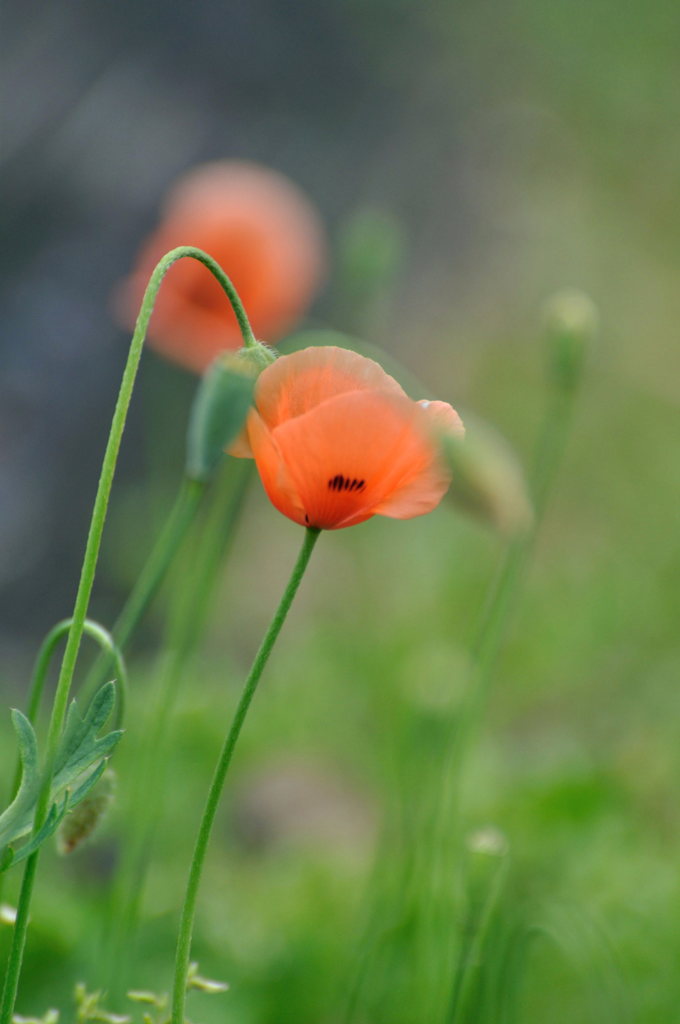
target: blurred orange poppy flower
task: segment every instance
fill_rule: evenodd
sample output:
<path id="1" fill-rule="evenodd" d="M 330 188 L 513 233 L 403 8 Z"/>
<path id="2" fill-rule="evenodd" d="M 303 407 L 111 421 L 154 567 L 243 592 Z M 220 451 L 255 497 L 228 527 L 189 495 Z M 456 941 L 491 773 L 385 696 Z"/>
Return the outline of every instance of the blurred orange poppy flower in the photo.
<path id="1" fill-rule="evenodd" d="M 445 402 L 413 402 L 397 382 L 374 361 L 339 347 L 310 348 L 282 357 L 262 372 L 255 387 L 254 406 L 247 417 L 247 445 L 242 438 L 231 454 L 254 456 L 265 490 L 276 508 L 298 524 L 325 529 L 336 529 L 358 524 L 377 514 L 402 519 L 423 515 L 436 507 L 450 484 L 450 473 L 440 456 L 436 433 L 446 431 L 462 435 L 463 425 L 456 411 Z"/>
<path id="2" fill-rule="evenodd" d="M 219 263 L 232 280 L 247 311 L 255 334 L 271 342 L 280 339 L 303 315 L 319 283 L 324 267 L 324 240 L 319 218 L 301 191 L 279 173 L 247 162 L 220 161 L 200 166 L 181 179 L 166 199 L 161 224 L 141 249 L 134 272 L 124 284 L 117 299 L 117 309 L 126 326 L 133 325 L 152 270 L 163 255 L 177 245 L 192 245 L 203 249 Z M 182 259 L 171 267 L 160 290 L 149 328 L 149 342 L 166 357 L 196 372 L 202 373 L 222 350 L 240 348 L 242 341 L 236 318 L 222 289 L 206 268 L 193 259 Z"/>

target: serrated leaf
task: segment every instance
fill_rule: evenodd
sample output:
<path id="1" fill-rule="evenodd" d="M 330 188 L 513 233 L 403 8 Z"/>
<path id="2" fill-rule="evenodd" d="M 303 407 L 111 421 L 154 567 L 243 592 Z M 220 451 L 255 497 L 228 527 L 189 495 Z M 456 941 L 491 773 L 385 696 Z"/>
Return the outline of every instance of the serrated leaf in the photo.
<path id="1" fill-rule="evenodd" d="M 77 707 L 76 701 L 72 701 L 68 711 L 64 730 L 55 760 L 53 786 L 57 789 L 70 784 L 70 780 L 83 771 L 101 756 L 105 756 L 120 738 L 121 731 L 111 733 L 97 740 L 96 735 L 111 713 L 115 702 L 115 686 L 113 682 L 108 682 L 99 689 L 82 717 Z"/>
<path id="2" fill-rule="evenodd" d="M 17 739 L 22 769 L 22 775 L 19 788 L 13 801 L 0 817 L 0 848 L 3 852 L 0 856 L 0 869 L 4 863 L 6 855 L 4 848 L 9 846 L 31 828 L 33 812 L 40 788 L 40 782 L 38 766 L 37 739 L 31 723 L 21 711 L 13 709 L 11 713 L 12 722 Z"/>
<path id="3" fill-rule="evenodd" d="M 33 836 L 16 852 L 11 848 L 7 848 L 11 855 L 2 869 L 3 870 L 23 860 L 40 847 L 44 841 L 54 833 L 63 819 L 68 808 L 68 797 L 65 797 L 61 805 L 52 804 L 45 822 L 37 834 Z"/>
<path id="4" fill-rule="evenodd" d="M 22 777 L 18 792 L 13 802 L 0 817 L 0 872 L 34 852 L 58 827 L 65 814 L 79 803 L 93 787 L 105 769 L 107 758 L 122 735 L 120 729 L 97 738 L 115 703 L 115 685 L 109 681 L 96 694 L 82 717 L 74 700 L 70 706 L 62 738 L 57 751 L 50 795 L 50 806 L 47 817 L 39 832 L 18 849 L 14 848 L 17 841 L 31 832 L 40 788 L 37 743 L 34 730 L 28 719 L 19 711 L 12 711 L 12 720 L 17 738 L 22 768 Z"/>

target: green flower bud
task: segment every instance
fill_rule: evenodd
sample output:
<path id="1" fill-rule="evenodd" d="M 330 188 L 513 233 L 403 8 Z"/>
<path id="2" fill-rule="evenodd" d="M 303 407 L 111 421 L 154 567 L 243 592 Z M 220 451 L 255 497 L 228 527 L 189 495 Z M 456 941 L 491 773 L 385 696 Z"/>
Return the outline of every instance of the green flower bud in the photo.
<path id="1" fill-rule="evenodd" d="M 16 910 L 13 906 L 3 903 L 0 906 L 0 923 L 13 926 L 16 920 Z"/>
<path id="2" fill-rule="evenodd" d="M 467 512 L 483 520 L 506 535 L 514 535 L 528 528 L 532 520 L 532 509 L 523 473 L 516 456 L 505 440 L 490 426 L 465 416 L 466 432 L 465 437 L 445 436 L 441 438 L 443 450 L 452 472 L 452 482 L 449 492 L 450 497 Z"/>
<path id="3" fill-rule="evenodd" d="M 115 797 L 115 772 L 108 768 L 90 793 L 81 800 L 73 810 L 66 815 L 57 833 L 57 849 L 63 855 L 70 854 L 85 841 L 90 838 L 105 816 Z"/>
<path id="4" fill-rule="evenodd" d="M 225 451 L 242 430 L 252 401 L 255 381 L 260 372 L 276 359 L 276 352 L 261 343 L 235 352 L 226 352 L 219 356 L 202 377 L 192 407 L 187 438 L 186 473 L 192 480 L 205 481 L 209 479 L 224 455 Z"/>
<path id="5" fill-rule="evenodd" d="M 572 390 L 578 383 L 587 353 L 597 333 L 599 320 L 597 308 L 587 294 L 575 289 L 564 289 L 549 299 L 544 308 L 544 327 L 549 347 L 549 367 L 552 378 L 561 387 Z"/>

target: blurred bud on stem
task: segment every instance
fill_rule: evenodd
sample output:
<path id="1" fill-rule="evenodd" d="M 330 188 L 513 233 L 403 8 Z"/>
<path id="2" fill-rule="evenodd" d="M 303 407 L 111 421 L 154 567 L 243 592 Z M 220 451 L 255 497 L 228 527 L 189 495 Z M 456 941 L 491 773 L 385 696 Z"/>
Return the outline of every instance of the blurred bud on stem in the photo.
<path id="1" fill-rule="evenodd" d="M 62 823 L 57 834 L 57 846 L 59 853 L 65 855 L 71 853 L 91 836 L 104 818 L 115 798 L 115 772 L 108 767 L 94 789 L 66 817 Z"/>
<path id="2" fill-rule="evenodd" d="M 517 458 L 505 440 L 488 425 L 465 416 L 466 432 L 465 437 L 445 436 L 441 439 L 445 455 L 453 475 L 449 495 L 464 510 L 486 522 L 506 535 L 514 535 L 528 528 L 532 521 L 532 509 L 524 476 Z"/>
<path id="3" fill-rule="evenodd" d="M 470 853 L 493 857 L 503 857 L 508 853 L 509 845 L 506 836 L 496 826 L 489 825 L 472 832 L 467 838 L 467 846 Z"/>
<path id="4" fill-rule="evenodd" d="M 566 390 L 571 390 L 578 384 L 586 357 L 597 333 L 599 318 L 596 306 L 586 294 L 576 289 L 567 288 L 558 292 L 547 301 L 544 308 L 544 328 L 549 348 L 550 374 L 557 385 Z"/>
<path id="5" fill-rule="evenodd" d="M 255 381 L 260 372 L 276 359 L 276 352 L 264 345 L 259 343 L 235 353 L 226 352 L 218 357 L 201 378 L 192 408 L 188 430 L 186 472 L 191 479 L 203 482 L 210 478 L 223 456 L 225 450 L 236 438 L 243 426 L 252 401 Z"/>
<path id="6" fill-rule="evenodd" d="M 0 924 L 7 924 L 5 925 L 13 926 L 16 920 L 16 910 L 13 906 L 3 903 L 0 906 Z"/>

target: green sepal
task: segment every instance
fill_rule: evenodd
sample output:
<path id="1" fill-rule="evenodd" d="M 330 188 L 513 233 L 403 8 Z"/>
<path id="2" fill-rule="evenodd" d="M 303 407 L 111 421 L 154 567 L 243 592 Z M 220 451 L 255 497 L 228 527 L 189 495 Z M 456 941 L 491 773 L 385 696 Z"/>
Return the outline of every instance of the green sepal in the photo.
<path id="1" fill-rule="evenodd" d="M 255 381 L 255 375 L 248 363 L 236 356 L 230 354 L 218 358 L 205 373 L 199 385 L 191 413 L 187 438 L 186 473 L 192 479 L 203 481 L 209 479 L 223 456 L 226 448 L 235 440 L 243 426 L 252 401 Z"/>

